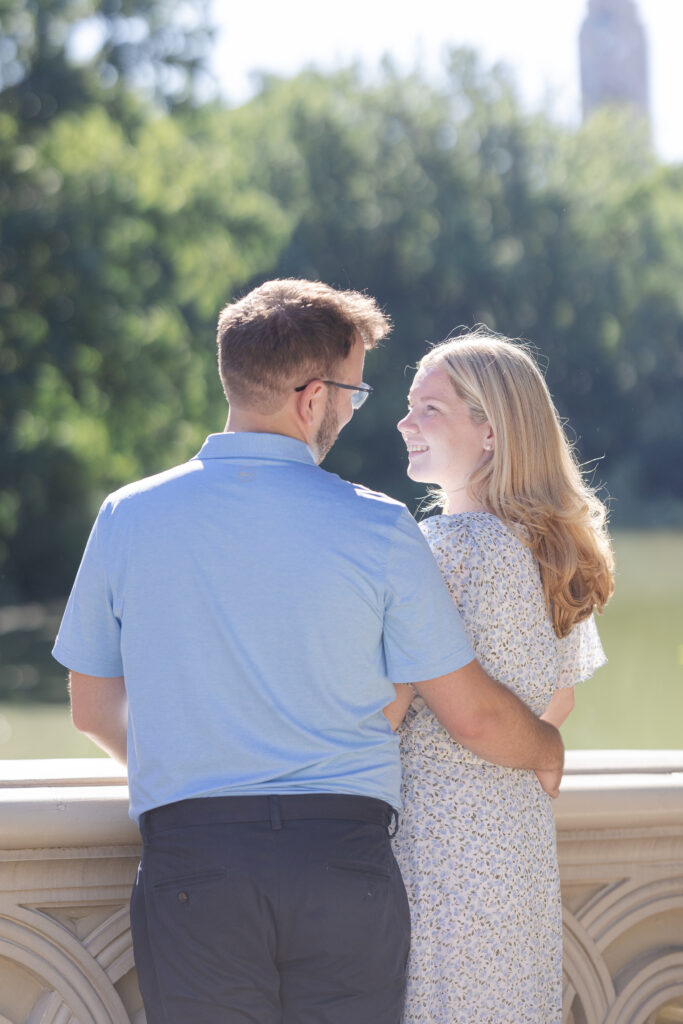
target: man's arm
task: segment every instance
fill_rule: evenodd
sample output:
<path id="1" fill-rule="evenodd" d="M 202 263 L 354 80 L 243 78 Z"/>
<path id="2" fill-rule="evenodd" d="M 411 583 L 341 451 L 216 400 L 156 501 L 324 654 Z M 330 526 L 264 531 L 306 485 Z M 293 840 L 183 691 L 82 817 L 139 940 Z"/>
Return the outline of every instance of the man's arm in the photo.
<path id="1" fill-rule="evenodd" d="M 127 697 L 123 676 L 113 677 L 89 676 L 72 671 L 69 675 L 69 687 L 72 718 L 75 728 L 84 733 L 114 759 L 125 766 L 127 758 Z"/>
<path id="2" fill-rule="evenodd" d="M 541 773 L 539 780 L 548 794 L 557 797 L 564 763 L 564 747 L 558 730 L 550 723 L 542 721 L 506 687 L 491 679 L 475 659 L 461 668 L 440 677 L 414 684 L 418 692 L 454 739 L 487 761 L 509 767 L 531 769 Z"/>

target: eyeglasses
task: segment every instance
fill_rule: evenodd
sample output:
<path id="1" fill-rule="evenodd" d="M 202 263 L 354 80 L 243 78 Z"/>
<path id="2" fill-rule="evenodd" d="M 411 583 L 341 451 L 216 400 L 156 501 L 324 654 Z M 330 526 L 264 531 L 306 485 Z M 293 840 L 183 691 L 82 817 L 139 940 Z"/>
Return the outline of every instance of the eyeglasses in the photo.
<path id="1" fill-rule="evenodd" d="M 320 380 L 323 384 L 337 387 L 343 389 L 352 391 L 351 400 L 352 407 L 354 411 L 360 408 L 374 391 L 373 387 L 367 384 L 353 385 L 341 383 L 329 380 Z M 297 393 L 302 391 L 313 381 L 309 381 L 306 385 L 299 386 L 294 389 Z"/>

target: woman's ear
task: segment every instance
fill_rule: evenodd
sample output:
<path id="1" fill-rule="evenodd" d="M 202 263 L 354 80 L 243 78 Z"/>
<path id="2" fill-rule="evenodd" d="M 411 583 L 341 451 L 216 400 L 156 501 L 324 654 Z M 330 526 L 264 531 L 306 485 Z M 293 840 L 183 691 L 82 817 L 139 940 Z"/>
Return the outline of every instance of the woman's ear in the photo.
<path id="1" fill-rule="evenodd" d="M 493 431 L 491 425 L 487 423 L 486 426 L 487 428 L 483 440 L 483 445 L 484 451 L 490 452 L 494 450 L 495 445 L 495 441 Z"/>

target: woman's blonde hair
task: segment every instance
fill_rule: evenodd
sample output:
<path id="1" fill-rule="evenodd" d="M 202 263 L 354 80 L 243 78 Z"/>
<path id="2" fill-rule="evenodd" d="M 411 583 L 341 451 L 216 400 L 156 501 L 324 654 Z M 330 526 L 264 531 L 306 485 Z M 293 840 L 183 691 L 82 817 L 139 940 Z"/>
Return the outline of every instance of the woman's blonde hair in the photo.
<path id="1" fill-rule="evenodd" d="M 601 612 L 613 591 L 613 556 L 606 524 L 607 510 L 583 476 L 541 373 L 526 345 L 477 331 L 448 340 L 428 351 L 417 369 L 442 368 L 448 373 L 458 396 L 468 406 L 473 423 L 489 422 L 495 438 L 492 457 L 471 474 L 467 485 L 470 496 L 508 525 L 533 553 L 539 565 L 548 610 L 558 637 L 566 636 L 575 624 L 589 617 L 595 608 Z M 430 506 L 448 510 L 445 492 L 435 491 Z"/>

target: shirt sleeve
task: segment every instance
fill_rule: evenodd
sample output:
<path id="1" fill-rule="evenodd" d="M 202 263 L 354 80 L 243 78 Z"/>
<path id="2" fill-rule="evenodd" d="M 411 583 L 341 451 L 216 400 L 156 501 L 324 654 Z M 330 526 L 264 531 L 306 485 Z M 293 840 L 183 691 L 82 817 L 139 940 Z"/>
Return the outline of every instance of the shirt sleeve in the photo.
<path id="1" fill-rule="evenodd" d="M 589 618 L 575 625 L 569 634 L 560 640 L 560 669 L 557 686 L 558 689 L 570 687 L 589 678 L 607 662 L 601 643 L 594 617 L 592 614 Z"/>
<path id="2" fill-rule="evenodd" d="M 458 612 L 445 585 L 428 545 L 408 511 L 404 510 L 397 523 L 387 562 L 384 628 L 384 650 L 388 676 L 392 683 L 413 683 L 438 677 L 474 661 L 475 656 L 467 638 Z"/>
<path id="3" fill-rule="evenodd" d="M 104 677 L 121 676 L 123 672 L 120 644 L 120 622 L 115 614 L 112 591 L 109 582 L 105 564 L 103 539 L 108 513 L 107 503 L 105 502 L 92 529 L 64 614 L 52 653 L 53 657 L 66 668 L 83 674 Z"/>

